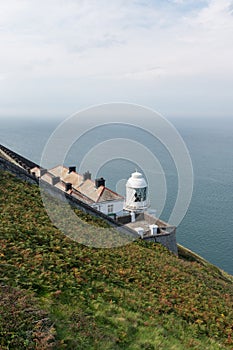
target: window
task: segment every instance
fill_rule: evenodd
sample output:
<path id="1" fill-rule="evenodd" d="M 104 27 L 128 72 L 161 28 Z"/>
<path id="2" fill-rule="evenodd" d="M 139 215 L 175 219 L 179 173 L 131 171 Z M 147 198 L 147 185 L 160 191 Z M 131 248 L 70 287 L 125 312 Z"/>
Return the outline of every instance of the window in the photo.
<path id="1" fill-rule="evenodd" d="M 108 214 L 113 213 L 113 205 L 108 205 Z"/>
<path id="2" fill-rule="evenodd" d="M 135 189 L 134 200 L 134 202 L 141 202 L 146 200 L 146 192 L 147 188 L 137 188 L 139 189 Z"/>

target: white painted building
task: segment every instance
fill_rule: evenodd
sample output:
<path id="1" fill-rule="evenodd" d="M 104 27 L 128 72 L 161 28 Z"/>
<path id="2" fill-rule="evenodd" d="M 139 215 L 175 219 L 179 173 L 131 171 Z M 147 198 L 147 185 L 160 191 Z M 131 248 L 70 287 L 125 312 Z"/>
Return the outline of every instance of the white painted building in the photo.
<path id="1" fill-rule="evenodd" d="M 60 165 L 49 170 L 43 169 L 36 167 L 31 170 L 36 176 L 52 185 L 69 194 L 99 211 L 107 215 L 122 214 L 123 210 L 129 212 L 133 215 L 136 213 L 145 211 L 149 207 L 148 194 L 148 185 L 141 173 L 137 172 L 132 173 L 126 184 L 126 196 L 125 198 L 112 190 L 105 186 L 105 181 L 103 178 L 95 179 L 95 181 L 91 180 L 91 175 L 88 171 L 82 175 L 76 172 L 76 167 L 67 167 Z"/>
<path id="2" fill-rule="evenodd" d="M 95 181 L 91 180 L 91 175 L 88 171 L 82 175 L 76 172 L 76 167 L 71 167 L 58 166 L 49 170 L 49 174 L 56 178 L 60 178 L 59 182 L 55 183 L 55 186 L 65 191 L 72 196 L 77 199 L 86 203 L 97 210 L 107 215 L 114 215 L 123 210 L 124 201 L 124 197 L 123 197 L 105 186 L 105 181 L 103 178 L 95 179 Z M 48 181 L 49 178 L 48 173 L 41 176 L 41 179 L 51 183 L 51 181 Z M 68 183 L 71 186 L 67 186 Z"/>
<path id="3" fill-rule="evenodd" d="M 140 212 L 144 211 L 149 207 L 148 192 L 148 187 L 147 183 L 142 174 L 136 171 L 137 172 L 132 173 L 126 184 L 126 197 L 124 207 L 124 209 L 133 212 Z"/>

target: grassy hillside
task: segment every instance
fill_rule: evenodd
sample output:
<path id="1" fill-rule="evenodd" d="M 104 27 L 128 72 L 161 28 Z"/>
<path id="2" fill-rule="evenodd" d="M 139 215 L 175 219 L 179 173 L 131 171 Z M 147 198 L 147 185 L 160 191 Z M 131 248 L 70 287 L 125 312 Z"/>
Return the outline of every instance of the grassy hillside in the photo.
<path id="1" fill-rule="evenodd" d="M 105 249 L 89 248 L 69 239 L 57 230 L 50 222 L 42 205 L 37 186 L 27 184 L 4 172 L 0 172 L 0 286 L 0 349 L 96 349 L 105 350 L 124 349 L 135 350 L 140 349 L 155 350 L 207 349 L 220 350 L 233 348 L 233 291 L 232 282 L 223 276 L 209 265 L 198 262 L 182 253 L 183 258 L 177 258 L 160 245 L 138 241 L 119 248 Z M 92 218 L 77 211 L 77 215 L 91 222 Z M 95 219 L 94 225 L 107 225 Z"/>

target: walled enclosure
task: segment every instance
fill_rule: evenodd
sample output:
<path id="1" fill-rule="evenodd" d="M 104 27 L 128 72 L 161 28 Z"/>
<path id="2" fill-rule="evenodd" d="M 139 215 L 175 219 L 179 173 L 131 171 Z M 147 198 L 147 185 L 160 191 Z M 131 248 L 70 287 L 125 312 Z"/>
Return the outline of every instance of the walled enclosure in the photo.
<path id="1" fill-rule="evenodd" d="M 130 228 L 125 226 L 99 211 L 96 210 L 90 206 L 48 183 L 43 181 L 41 184 L 46 191 L 51 195 L 58 199 L 63 201 L 67 201 L 70 205 L 79 209 L 86 213 L 102 219 L 106 222 L 112 227 L 116 228 L 118 231 L 127 235 L 134 239 L 138 239 L 140 237 L 136 231 Z M 39 178 L 30 173 L 30 169 L 36 166 L 41 167 L 36 164 L 16 153 L 7 148 L 0 144 L 0 169 L 7 171 L 11 173 L 20 179 L 29 183 L 39 185 Z M 147 236 L 142 239 L 146 240 L 146 241 L 159 243 L 166 247 L 170 251 L 177 255 L 176 232 L 175 229 L 171 232 L 165 233 L 160 235 L 158 234 L 154 236 Z M 164 226 L 168 225 L 161 221 L 161 223 L 165 224 Z"/>

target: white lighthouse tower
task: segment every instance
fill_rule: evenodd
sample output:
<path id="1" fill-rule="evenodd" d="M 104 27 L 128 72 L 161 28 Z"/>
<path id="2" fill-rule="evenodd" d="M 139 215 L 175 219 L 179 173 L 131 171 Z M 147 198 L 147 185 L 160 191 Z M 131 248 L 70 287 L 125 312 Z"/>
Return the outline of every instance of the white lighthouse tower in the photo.
<path id="1" fill-rule="evenodd" d="M 149 207 L 148 194 L 148 187 L 147 183 L 142 174 L 136 171 L 137 172 L 132 173 L 126 184 L 126 197 L 125 201 L 124 210 L 131 211 L 132 221 L 136 220 L 135 219 L 135 213 L 139 213 L 144 211 Z"/>

